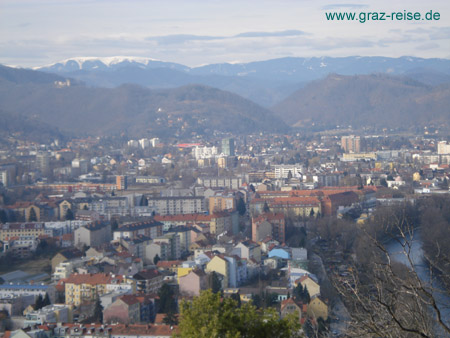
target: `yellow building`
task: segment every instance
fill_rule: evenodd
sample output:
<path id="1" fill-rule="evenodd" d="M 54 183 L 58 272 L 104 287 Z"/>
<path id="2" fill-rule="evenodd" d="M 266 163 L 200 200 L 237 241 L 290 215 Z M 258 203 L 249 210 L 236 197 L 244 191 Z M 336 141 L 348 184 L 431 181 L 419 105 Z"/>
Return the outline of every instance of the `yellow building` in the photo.
<path id="1" fill-rule="evenodd" d="M 310 296 L 311 297 L 313 297 L 317 295 L 320 295 L 320 285 L 317 283 L 312 279 L 308 276 L 306 275 L 304 276 L 295 282 L 295 283 L 297 286 L 299 282 L 301 284 L 304 289 L 305 285 L 307 289 Z"/>
<path id="2" fill-rule="evenodd" d="M 44 223 L 33 222 L 35 223 L 10 223 L 0 224 L 0 240 L 3 241 L 12 237 L 21 237 L 25 236 L 38 237 L 45 234 Z"/>
<path id="3" fill-rule="evenodd" d="M 121 275 L 116 276 L 102 273 L 96 274 L 74 274 L 65 280 L 65 304 L 77 306 L 86 302 L 91 302 L 96 301 L 97 297 L 114 290 L 121 286 L 130 288 L 134 293 L 136 289 L 135 284 L 132 280 L 128 280 L 125 276 Z"/>
<path id="4" fill-rule="evenodd" d="M 222 284 L 223 288 L 227 288 L 228 286 L 229 270 L 229 264 L 226 259 L 222 256 L 220 255 L 215 255 L 211 260 L 206 266 L 205 272 L 215 272 L 223 277 L 223 281 Z"/>
<path id="5" fill-rule="evenodd" d="M 60 202 L 58 208 L 59 206 L 59 219 L 63 220 L 64 219 L 65 219 L 67 212 L 68 209 L 71 209 L 72 212 L 74 212 L 72 203 L 66 200 L 64 200 Z"/>
<path id="6" fill-rule="evenodd" d="M 328 308 L 327 304 L 322 301 L 319 297 L 313 297 L 309 303 L 307 312 L 310 317 L 317 318 L 322 318 L 327 321 L 328 315 Z"/>
<path id="7" fill-rule="evenodd" d="M 229 210 L 235 210 L 236 206 L 236 201 L 234 197 L 235 196 L 213 196 L 208 198 L 209 206 L 209 213 L 212 214 L 215 212 Z"/>

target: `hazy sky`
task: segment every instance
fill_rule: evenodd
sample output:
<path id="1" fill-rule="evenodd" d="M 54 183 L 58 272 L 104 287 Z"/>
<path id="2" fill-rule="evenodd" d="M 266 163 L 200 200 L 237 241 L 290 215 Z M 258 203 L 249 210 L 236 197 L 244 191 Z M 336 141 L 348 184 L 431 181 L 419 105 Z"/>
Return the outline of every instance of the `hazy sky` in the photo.
<path id="1" fill-rule="evenodd" d="M 351 55 L 396 57 L 406 56 L 450 58 L 450 0 L 433 0 L 390 1 L 382 0 L 338 2 L 305 0 L 157 0 L 0 0 L 0 63 L 26 67 L 39 66 L 77 56 L 142 56 L 194 66 L 203 64 L 223 62 L 244 62 L 290 56 L 310 57 L 315 56 L 347 56 Z M 402 12 L 405 11 L 426 13 L 431 10 L 440 13 L 440 21 L 379 21 L 362 23 L 355 21 L 326 21 L 325 12 L 341 11 L 362 12 Z"/>

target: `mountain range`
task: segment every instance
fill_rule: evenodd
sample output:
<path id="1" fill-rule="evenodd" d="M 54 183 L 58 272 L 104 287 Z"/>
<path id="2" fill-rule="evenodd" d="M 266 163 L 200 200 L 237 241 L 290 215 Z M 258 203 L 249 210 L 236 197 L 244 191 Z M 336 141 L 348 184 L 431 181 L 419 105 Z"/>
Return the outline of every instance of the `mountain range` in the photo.
<path id="1" fill-rule="evenodd" d="M 115 87 L 128 83 L 138 84 L 150 88 L 174 88 L 191 84 L 200 84 L 232 92 L 266 107 L 271 107 L 302 87 L 308 82 L 326 77 L 329 73 L 335 73 L 343 75 L 351 75 L 381 73 L 393 75 L 405 75 L 411 78 L 420 80 L 428 84 L 450 83 L 450 60 L 444 59 L 426 59 L 410 57 L 393 58 L 383 57 L 359 57 L 355 56 L 336 58 L 327 57 L 313 58 L 290 57 L 246 63 L 225 63 L 191 67 L 175 63 L 140 57 L 95 57 L 73 58 L 35 69 L 77 79 L 84 82 L 89 86 L 104 87 Z"/>
<path id="2" fill-rule="evenodd" d="M 241 133 L 258 132 L 282 132 L 294 127 L 321 130 L 350 125 L 355 128 L 417 128 L 433 125 L 443 127 L 450 127 L 450 60 L 406 58 L 315 58 L 311 59 L 289 58 L 242 64 L 211 65 L 193 68 L 177 64 L 147 59 L 116 58 L 86 58 L 70 60 L 35 70 L 0 66 L 0 132 L 18 131 L 25 134 L 40 135 L 60 134 L 95 135 L 124 133 L 136 137 L 143 135 L 189 137 L 216 131 Z M 254 95 L 265 101 L 266 108 L 247 98 Z M 338 69 L 340 73 L 326 73 L 331 69 Z M 268 108 L 268 102 L 276 102 Z"/>
<path id="3" fill-rule="evenodd" d="M 262 131 L 270 132 L 286 130 L 287 127 L 283 121 L 275 116 L 268 110 L 250 101 L 232 93 L 201 85 L 190 85 L 172 89 L 149 89 L 138 85 L 128 84 L 113 88 L 93 88 L 61 76 L 30 70 L 16 69 L 0 66 L 0 110 L 25 121 L 31 119 L 45 123 L 64 132 L 80 134 L 100 134 L 125 133 L 136 135 L 145 135 L 149 133 L 156 136 L 201 134 L 216 131 L 244 133 Z"/>

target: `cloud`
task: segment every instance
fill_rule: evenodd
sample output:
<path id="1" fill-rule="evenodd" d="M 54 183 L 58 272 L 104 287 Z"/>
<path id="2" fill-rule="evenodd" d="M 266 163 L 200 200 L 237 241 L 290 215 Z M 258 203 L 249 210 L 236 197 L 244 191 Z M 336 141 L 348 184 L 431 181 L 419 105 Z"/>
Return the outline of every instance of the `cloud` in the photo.
<path id="1" fill-rule="evenodd" d="M 343 9 L 345 8 L 356 9 L 367 8 L 370 6 L 366 4 L 331 4 L 322 7 L 323 10 Z"/>
<path id="2" fill-rule="evenodd" d="M 419 50 L 426 50 L 439 48 L 440 46 L 439 44 L 432 42 L 428 43 L 427 43 L 417 46 L 416 49 Z"/>
<path id="3" fill-rule="evenodd" d="M 214 36 L 206 36 L 192 35 L 182 34 L 179 34 L 175 35 L 171 35 L 155 37 L 149 37 L 145 40 L 154 40 L 158 42 L 158 44 L 162 45 L 171 44 L 182 44 L 189 41 L 200 41 L 216 40 L 223 39 L 226 37 Z"/>
<path id="4" fill-rule="evenodd" d="M 286 31 L 270 32 L 247 32 L 238 34 L 233 37 L 279 37 L 296 36 L 303 35 L 306 33 L 305 32 L 298 30 L 284 30 Z"/>

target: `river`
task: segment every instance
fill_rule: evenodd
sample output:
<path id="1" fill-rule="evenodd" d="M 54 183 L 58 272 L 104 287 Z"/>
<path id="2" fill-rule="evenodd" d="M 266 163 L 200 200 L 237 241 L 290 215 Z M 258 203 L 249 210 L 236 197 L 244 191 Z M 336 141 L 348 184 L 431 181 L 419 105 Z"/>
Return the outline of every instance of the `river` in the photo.
<path id="1" fill-rule="evenodd" d="M 422 242 L 419 229 L 414 231 L 414 235 L 411 244 L 411 254 L 410 256 L 414 267 L 421 281 L 430 285 L 430 272 L 428 264 L 425 261 L 423 257 Z M 431 283 L 433 290 L 433 294 L 436 300 L 438 307 L 440 310 L 443 318 L 447 325 L 450 325 L 450 295 L 442 290 L 444 290 L 442 283 L 434 275 L 431 281 Z M 385 246 L 393 259 L 402 263 L 408 266 L 411 266 L 406 256 L 403 252 L 403 248 L 400 242 L 392 240 Z M 440 327 L 437 331 L 438 337 L 449 337 L 447 336 Z M 408 240 L 410 240 L 411 236 L 407 236 Z"/>

